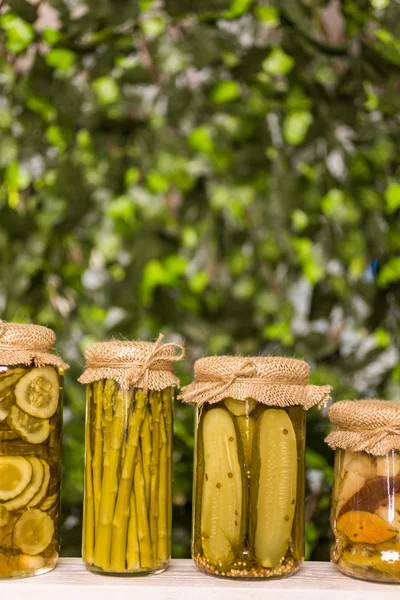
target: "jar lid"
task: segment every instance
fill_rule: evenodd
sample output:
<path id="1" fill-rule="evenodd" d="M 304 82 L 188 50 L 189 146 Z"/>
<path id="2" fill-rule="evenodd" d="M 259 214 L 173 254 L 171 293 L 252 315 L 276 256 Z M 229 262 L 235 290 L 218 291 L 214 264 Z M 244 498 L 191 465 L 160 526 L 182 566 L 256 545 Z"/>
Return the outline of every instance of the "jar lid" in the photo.
<path id="1" fill-rule="evenodd" d="M 173 374 L 173 363 L 184 358 L 185 350 L 182 345 L 175 343 L 162 343 L 164 335 L 160 334 L 156 342 L 138 341 L 119 341 L 115 340 L 95 343 L 89 346 L 85 351 L 86 369 L 77 381 L 87 384 L 104 379 L 112 379 L 120 384 L 125 389 L 135 387 L 153 390 L 161 390 L 171 386 L 179 386 L 179 379 Z M 176 354 L 176 349 L 180 350 L 180 354 Z"/>
<path id="2" fill-rule="evenodd" d="M 251 398 L 267 405 L 286 407 L 284 406 L 302 405 L 307 409 L 314 405 L 323 406 L 330 398 L 331 386 L 314 386 L 308 384 L 309 366 L 305 361 L 283 357 L 270 357 L 214 356 L 200 359 L 194 365 L 195 380 L 183 389 L 180 398 L 185 402 L 191 402 L 201 405 L 205 403 L 216 403 L 228 397 L 240 400 Z"/>
<path id="3" fill-rule="evenodd" d="M 392 449 L 400 450 L 400 402 L 393 402 L 380 399 L 365 399 L 361 400 L 346 400 L 335 403 L 329 408 L 328 413 L 333 429 L 325 440 L 332 449 L 340 448 L 352 451 L 365 451 L 378 456 L 386 454 Z"/>
<path id="4" fill-rule="evenodd" d="M 11 323 L 0 320 L 0 366 L 33 365 L 38 366 L 49 365 L 66 369 L 70 367 L 54 353 L 54 348 L 56 341 L 56 334 L 50 329 L 43 326 L 28 324 Z"/>

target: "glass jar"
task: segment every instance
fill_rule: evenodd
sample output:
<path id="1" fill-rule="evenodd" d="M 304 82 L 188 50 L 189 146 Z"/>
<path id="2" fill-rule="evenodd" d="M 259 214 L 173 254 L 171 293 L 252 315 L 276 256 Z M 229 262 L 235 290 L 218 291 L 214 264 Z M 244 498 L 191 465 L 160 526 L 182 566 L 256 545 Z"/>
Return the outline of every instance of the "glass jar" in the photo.
<path id="1" fill-rule="evenodd" d="M 37 367 L 18 365 L 0 367 L 0 577 L 22 577 L 44 573 L 54 568 L 58 557 L 60 545 L 60 455 L 61 443 L 63 368 L 48 365 Z M 34 332 L 34 326 L 14 325 L 15 329 L 31 327 Z M 7 324 L 10 331 L 13 324 Z"/>
<path id="2" fill-rule="evenodd" d="M 373 581 L 400 582 L 400 451 L 391 450 L 382 456 L 375 456 L 365 451 L 355 452 L 337 448 L 335 455 L 335 474 L 331 518 L 331 522 L 334 538 L 331 555 L 331 559 L 344 574 Z"/>
<path id="3" fill-rule="evenodd" d="M 97 573 L 115 575 L 137 575 L 161 573 L 167 568 L 171 552 L 172 502 L 172 438 L 173 432 L 172 413 L 173 387 L 169 386 L 161 391 L 145 391 L 141 388 L 133 387 L 125 389 L 113 379 L 104 379 L 87 384 L 86 432 L 85 437 L 85 471 L 82 557 L 88 569 Z"/>
<path id="4" fill-rule="evenodd" d="M 279 407 L 265 405 L 252 399 L 240 400 L 225 398 L 218 402 L 197 407 L 195 420 L 195 437 L 192 556 L 201 571 L 210 574 L 235 578 L 269 578 L 290 576 L 298 570 L 304 557 L 304 464 L 305 442 L 305 412 L 303 406 Z"/>

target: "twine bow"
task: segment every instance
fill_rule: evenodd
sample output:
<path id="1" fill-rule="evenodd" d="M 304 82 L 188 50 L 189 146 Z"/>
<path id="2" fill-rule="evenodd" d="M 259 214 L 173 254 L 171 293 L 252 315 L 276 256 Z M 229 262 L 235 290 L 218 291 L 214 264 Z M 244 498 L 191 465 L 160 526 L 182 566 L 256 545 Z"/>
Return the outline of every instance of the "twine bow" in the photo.
<path id="1" fill-rule="evenodd" d="M 151 345 L 151 349 L 146 356 L 137 360 L 130 360 L 122 351 L 120 357 L 110 357 L 110 359 L 105 355 L 94 355 L 90 357 L 87 356 L 87 369 L 94 371 L 106 369 L 114 369 L 125 373 L 123 379 L 132 386 L 142 387 L 147 394 L 149 387 L 149 377 L 150 371 L 173 371 L 172 364 L 183 359 L 185 355 L 185 348 L 180 344 L 173 342 L 163 343 L 164 336 L 160 333 L 156 341 Z M 164 350 L 169 347 L 179 349 L 181 353 L 168 355 Z M 85 372 L 78 380 L 83 383 L 87 383 L 93 380 L 85 378 Z M 161 352 L 164 355 L 160 356 Z"/>
<path id="2" fill-rule="evenodd" d="M 209 402 L 213 400 L 217 396 L 224 393 L 229 387 L 239 379 L 244 378 L 242 379 L 254 378 L 257 373 L 256 365 L 250 360 L 249 360 L 235 371 L 224 377 L 221 376 L 217 379 L 208 383 L 202 387 L 185 393 L 178 396 L 178 399 L 184 399 L 185 402 L 189 402 L 198 395 L 205 394 L 206 396 L 202 403 Z M 202 381 L 202 379 L 198 377 L 197 381 Z"/>
<path id="3" fill-rule="evenodd" d="M 161 370 L 165 370 L 165 365 L 161 366 L 154 365 L 156 364 L 159 353 L 167 347 L 176 348 L 181 349 L 181 355 L 165 356 L 161 358 L 162 363 L 170 363 L 172 371 L 172 363 L 182 360 L 185 355 L 185 348 L 180 344 L 174 342 L 170 342 L 163 344 L 164 335 L 160 333 L 153 347 L 144 362 L 135 364 L 140 367 L 139 370 L 132 380 L 132 384 L 136 385 L 141 382 L 144 377 L 143 386 L 144 392 L 147 394 L 149 382 L 149 373 L 150 369 L 157 370 L 157 368 Z M 129 368 L 133 363 L 125 365 L 123 365 Z"/>
<path id="4" fill-rule="evenodd" d="M 368 451 L 384 440 L 387 436 L 391 435 L 400 436 L 400 425 L 392 424 L 394 425 L 387 425 L 371 428 L 354 427 L 351 429 L 342 429 L 343 432 L 350 432 L 362 434 L 362 438 L 357 444 L 357 451 Z"/>

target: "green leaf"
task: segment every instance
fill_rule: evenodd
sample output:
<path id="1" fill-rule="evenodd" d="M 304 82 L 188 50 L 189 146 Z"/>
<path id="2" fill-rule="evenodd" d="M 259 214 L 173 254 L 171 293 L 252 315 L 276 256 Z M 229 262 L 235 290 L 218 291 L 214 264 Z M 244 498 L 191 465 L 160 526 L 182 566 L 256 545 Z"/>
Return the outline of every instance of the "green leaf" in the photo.
<path id="1" fill-rule="evenodd" d="M 270 28 L 278 27 L 280 23 L 280 17 L 279 12 L 276 7 L 264 5 L 260 5 L 255 8 L 254 12 L 257 18 Z"/>
<path id="2" fill-rule="evenodd" d="M 286 117 L 283 124 L 283 136 L 286 142 L 294 146 L 300 145 L 304 140 L 310 126 L 313 121 L 313 117 L 311 113 L 307 111 L 299 111 L 288 115 Z"/>
<path id="3" fill-rule="evenodd" d="M 154 17 L 152 18 L 147 18 L 141 21 L 141 28 L 144 34 L 150 38 L 154 38 L 160 35 L 165 29 L 167 24 L 166 24 L 165 20 L 160 17 Z"/>
<path id="4" fill-rule="evenodd" d="M 231 102 L 235 100 L 239 97 L 240 93 L 240 87 L 239 83 L 235 81 L 228 80 L 226 81 L 221 81 L 216 84 L 212 90 L 210 96 L 211 100 L 217 104 L 222 104 Z"/>
<path id="5" fill-rule="evenodd" d="M 370 0 L 370 3 L 373 8 L 377 10 L 383 10 L 389 6 L 390 2 L 390 0 Z"/>
<path id="6" fill-rule="evenodd" d="M 384 195 L 385 199 L 388 210 L 391 214 L 400 208 L 400 183 L 392 183 L 387 186 Z"/>
<path id="7" fill-rule="evenodd" d="M 379 286 L 384 288 L 389 286 L 390 284 L 398 282 L 400 279 L 400 257 L 393 257 L 385 264 L 383 266 L 378 276 L 377 281 Z"/>
<path id="8" fill-rule="evenodd" d="M 146 177 L 147 184 L 150 190 L 157 193 L 165 193 L 168 189 L 170 184 L 168 179 L 163 175 L 154 170 L 150 170 Z"/>
<path id="9" fill-rule="evenodd" d="M 206 154 L 212 154 L 215 148 L 213 139 L 212 139 L 209 127 L 205 126 L 201 126 L 191 131 L 188 138 L 189 144 L 192 148 L 199 152 Z"/>
<path id="10" fill-rule="evenodd" d="M 56 147 L 62 152 L 66 149 L 66 143 L 62 134 L 60 127 L 56 124 L 52 124 L 47 128 L 46 132 L 46 136 L 48 140 L 52 145 Z"/>
<path id="11" fill-rule="evenodd" d="M 67 49 L 56 48 L 49 51 L 45 57 L 46 63 L 50 66 L 55 68 L 63 72 L 68 71 L 73 65 L 75 61 L 76 57 L 75 53 Z"/>
<path id="12" fill-rule="evenodd" d="M 117 83 L 112 77 L 108 76 L 103 76 L 98 78 L 93 82 L 92 86 L 97 96 L 99 103 L 103 105 L 108 105 L 116 103 L 120 98 L 120 90 Z"/>
<path id="13" fill-rule="evenodd" d="M 289 55 L 284 52 L 281 48 L 278 47 L 273 49 L 269 55 L 262 63 L 262 67 L 263 71 L 270 75 L 284 75 L 289 73 L 293 69 L 294 65 L 294 59 Z"/>
<path id="14" fill-rule="evenodd" d="M 48 45 L 52 46 L 58 42 L 61 38 L 62 37 L 61 33 L 57 30 L 48 28 L 41 30 L 41 35 L 43 39 Z"/>
<path id="15" fill-rule="evenodd" d="M 17 54 L 24 51 L 30 44 L 34 40 L 35 34 L 33 27 L 28 23 L 18 16 L 12 13 L 5 13 L 0 19 L 0 26 L 5 31 L 6 37 L 6 46 L 8 51 Z"/>

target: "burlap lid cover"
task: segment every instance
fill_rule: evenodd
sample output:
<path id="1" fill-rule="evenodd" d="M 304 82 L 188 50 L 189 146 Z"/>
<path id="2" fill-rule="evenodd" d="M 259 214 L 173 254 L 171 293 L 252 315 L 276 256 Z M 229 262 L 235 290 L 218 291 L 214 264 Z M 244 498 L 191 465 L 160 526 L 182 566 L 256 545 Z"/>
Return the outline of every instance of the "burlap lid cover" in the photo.
<path id="1" fill-rule="evenodd" d="M 11 323 L 0 320 L 0 366 L 6 366 L 29 365 L 40 366 L 49 365 L 66 369 L 70 368 L 54 352 L 54 348 L 56 341 L 55 333 L 50 329 L 46 327 L 36 325 Z"/>
<path id="2" fill-rule="evenodd" d="M 215 356 L 199 359 L 194 366 L 195 378 L 191 384 L 183 388 L 182 393 L 179 398 L 186 402 L 191 402 L 201 405 L 205 403 L 216 403 L 228 397 L 240 400 L 251 398 L 266 405 L 283 407 L 287 406 L 300 405 L 307 409 L 315 405 L 322 407 L 330 398 L 331 386 L 316 386 L 308 384 L 309 367 L 306 362 L 290 358 L 270 357 Z"/>
<path id="3" fill-rule="evenodd" d="M 325 441 L 334 449 L 339 448 L 351 451 L 365 451 L 377 456 L 386 455 L 391 449 L 400 450 L 400 403 L 376 399 L 367 399 L 363 400 L 346 400 L 335 403 L 329 409 L 328 414 L 334 429 L 327 437 Z"/>
<path id="4" fill-rule="evenodd" d="M 173 374 L 173 363 L 184 358 L 185 350 L 182 345 L 174 343 L 162 343 L 164 335 L 160 334 L 156 342 L 136 341 L 110 341 L 94 343 L 87 348 L 85 353 L 86 369 L 77 381 L 87 384 L 104 379 L 111 379 L 119 383 L 124 390 L 133 387 L 142 388 L 146 390 L 161 390 L 171 386 L 179 386 L 179 379 Z M 180 354 L 176 354 L 176 349 L 180 350 Z"/>

